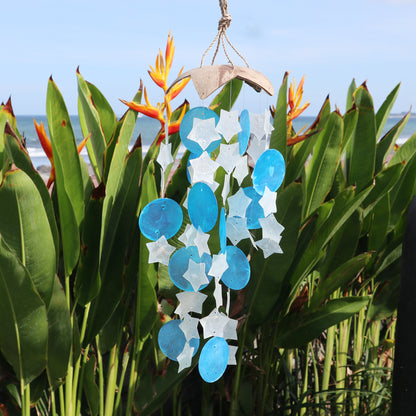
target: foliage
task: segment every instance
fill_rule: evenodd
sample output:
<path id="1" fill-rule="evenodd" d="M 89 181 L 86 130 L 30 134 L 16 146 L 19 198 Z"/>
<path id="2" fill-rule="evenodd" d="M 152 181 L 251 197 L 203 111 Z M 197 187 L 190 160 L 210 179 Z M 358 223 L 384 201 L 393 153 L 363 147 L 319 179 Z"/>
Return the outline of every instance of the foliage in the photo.
<path id="1" fill-rule="evenodd" d="M 188 107 L 186 103 L 171 112 L 169 91 L 165 80 L 173 55 L 170 35 L 164 63 L 161 52 L 151 76 L 164 90 L 164 102 L 156 107 L 141 104 L 142 86 L 129 104 L 129 110 L 118 120 L 103 94 L 77 71 L 79 99 L 79 115 L 94 176 L 90 176 L 78 149 L 63 97 L 52 79 L 47 84 L 47 114 L 54 173 L 47 186 L 34 168 L 17 127 L 10 101 L 0 107 L 0 310 L 1 409 L 3 413 L 29 415 L 32 404 L 39 414 L 98 415 L 150 414 L 163 410 L 177 414 L 375 414 L 388 412 L 393 352 L 396 302 L 400 276 L 400 260 L 406 212 L 416 189 L 416 134 L 393 153 L 394 145 L 408 118 L 408 114 L 383 136 L 383 128 L 398 92 L 398 85 L 376 112 L 366 85 L 349 87 L 346 114 L 331 110 L 329 99 L 325 101 L 315 122 L 302 134 L 293 130 L 292 119 L 306 106 L 300 106 L 303 81 L 295 94 L 294 84 L 288 91 L 288 77 L 286 73 L 278 94 L 270 146 L 281 151 L 286 161 L 286 176 L 277 198 L 277 219 L 284 227 L 281 243 L 283 253 L 265 259 L 255 251 L 248 253 L 243 241 L 239 246 L 250 255 L 252 274 L 249 286 L 232 297 L 232 316 L 240 320 L 237 366 L 228 369 L 223 379 L 210 386 L 196 378 L 194 369 L 177 374 L 177 365 L 164 358 L 157 347 L 157 334 L 161 324 L 172 317 L 175 292 L 163 265 L 148 264 L 147 242 L 137 229 L 140 209 L 165 191 L 159 188 L 161 169 L 155 162 L 164 128 L 143 158 L 140 136 L 129 150 L 138 111 L 155 110 L 155 116 L 169 127 L 169 141 L 177 152 L 180 140 L 176 128 Z M 188 156 L 185 152 L 176 171 L 170 171 L 165 194 L 181 203 L 185 196 L 187 184 L 185 168 Z M 214 99 L 215 110 L 231 108 L 243 82 L 233 79 Z M 169 118 L 161 120 L 165 109 Z"/>

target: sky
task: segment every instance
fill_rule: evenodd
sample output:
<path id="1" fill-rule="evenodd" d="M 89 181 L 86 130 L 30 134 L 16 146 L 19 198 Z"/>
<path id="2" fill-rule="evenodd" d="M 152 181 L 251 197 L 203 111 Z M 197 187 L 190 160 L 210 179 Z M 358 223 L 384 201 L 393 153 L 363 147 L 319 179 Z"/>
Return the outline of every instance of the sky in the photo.
<path id="1" fill-rule="evenodd" d="M 15 115 L 42 115 L 46 113 L 46 95 L 48 80 L 51 75 L 63 95 L 70 114 L 77 114 L 77 91 L 76 70 L 78 66 L 83 78 L 97 86 L 106 97 L 118 116 L 127 108 L 118 99 L 131 100 L 137 91 L 141 78 L 147 88 L 150 101 L 154 104 L 162 99 L 161 90 L 155 87 L 147 72 L 149 65 L 154 66 L 159 47 L 164 51 L 169 30 L 174 38 L 176 50 L 169 81 L 173 81 L 183 65 L 185 71 L 199 67 L 203 54 L 217 34 L 218 21 L 221 16 L 218 0 L 111 0 L 22 0 L 3 2 L 1 7 L 2 23 L 2 34 L 0 66 L 0 102 L 5 101 L 11 96 Z M 277 93 L 285 72 L 290 71 L 289 79 L 299 81 L 305 74 L 304 99 L 311 103 L 305 114 L 316 115 L 328 93 L 333 110 L 337 106 L 344 112 L 347 90 L 353 78 L 359 86 L 365 80 L 377 110 L 392 89 L 400 82 L 401 87 L 393 112 L 416 111 L 416 44 L 414 30 L 416 15 L 416 0 L 352 0 L 346 1 L 322 0 L 228 0 L 228 11 L 233 19 L 227 33 L 231 42 L 246 59 L 251 67 L 261 72 L 270 79 Z M 268 97 L 266 93 L 257 94 L 248 86 L 244 86 L 238 106 L 253 112 L 262 112 L 271 104 L 275 104 L 277 97 Z M 192 106 L 209 105 L 210 99 L 202 103 L 196 94 L 191 82 L 175 101 L 178 106 L 186 96 Z M 245 66 L 244 62 L 229 47 L 228 52 L 234 64 Z M 228 60 L 221 49 L 215 60 L 215 64 L 226 64 Z M 213 52 L 205 60 L 206 66 L 211 63 Z"/>

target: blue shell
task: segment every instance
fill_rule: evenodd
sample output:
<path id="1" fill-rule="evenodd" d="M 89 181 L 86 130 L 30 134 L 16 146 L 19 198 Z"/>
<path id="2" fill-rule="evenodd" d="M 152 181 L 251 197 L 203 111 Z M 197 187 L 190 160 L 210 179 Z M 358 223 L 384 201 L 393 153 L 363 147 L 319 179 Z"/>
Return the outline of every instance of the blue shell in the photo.
<path id="1" fill-rule="evenodd" d="M 263 195 L 266 185 L 272 193 L 277 190 L 283 182 L 285 171 L 285 162 L 281 153 L 275 149 L 269 149 L 261 154 L 257 161 L 252 174 L 253 186 L 258 194 Z"/>
<path id="2" fill-rule="evenodd" d="M 184 116 L 180 125 L 179 133 L 181 140 L 184 145 L 191 153 L 195 153 L 199 157 L 203 153 L 203 149 L 201 147 L 198 143 L 194 141 L 189 139 L 188 136 L 191 131 L 193 127 L 193 119 L 196 118 L 206 120 L 211 118 L 215 118 L 215 125 L 217 125 L 219 121 L 219 116 L 212 110 L 208 108 L 204 107 L 195 107 L 187 112 Z M 220 144 L 222 140 L 222 136 L 221 138 L 213 142 L 207 147 L 206 151 L 210 153 L 216 149 Z"/>
<path id="3" fill-rule="evenodd" d="M 181 354 L 185 345 L 186 341 L 185 335 L 179 326 L 182 322 L 182 320 L 172 320 L 161 326 L 163 327 L 159 330 L 158 339 L 159 346 L 161 350 L 168 358 L 172 360 L 177 361 L 177 357 Z M 199 338 L 192 338 L 190 341 L 190 346 L 194 347 L 193 356 L 195 355 L 199 348 L 199 344 L 200 342 Z"/>
<path id="4" fill-rule="evenodd" d="M 139 226 L 141 231 L 145 237 L 153 241 L 158 240 L 163 235 L 167 239 L 172 238 L 179 230 L 183 221 L 183 213 L 179 204 L 174 200 L 167 198 L 161 198 L 152 201 L 143 208 L 139 218 Z"/>
<path id="5" fill-rule="evenodd" d="M 207 274 L 212 264 L 212 259 L 209 254 L 205 253 L 200 257 L 196 246 L 190 246 L 188 247 L 184 247 L 178 250 L 171 256 L 168 268 L 170 277 L 173 283 L 180 289 L 186 291 L 193 292 L 194 290 L 190 282 L 186 279 L 183 276 L 189 268 L 189 260 L 191 259 L 197 263 L 205 263 L 205 271 Z M 208 280 L 212 281 L 212 276 L 207 275 Z M 198 289 L 201 290 L 208 285 L 204 285 Z"/>
<path id="6" fill-rule="evenodd" d="M 220 215 L 219 228 L 220 248 L 221 253 L 224 253 L 226 248 L 226 224 L 225 213 L 224 208 L 221 208 Z"/>
<path id="7" fill-rule="evenodd" d="M 261 194 L 260 196 L 253 187 L 247 187 L 243 189 L 245 195 L 251 198 L 252 202 L 248 206 L 246 211 L 247 225 L 247 229 L 258 229 L 262 227 L 259 221 L 260 218 L 264 218 L 264 211 L 259 202 L 261 198 Z"/>
<path id="8" fill-rule="evenodd" d="M 229 347 L 225 339 L 220 337 L 213 337 L 202 348 L 199 360 L 198 367 L 200 374 L 205 382 L 212 383 L 218 380 L 224 373 L 229 361 Z"/>
<path id="9" fill-rule="evenodd" d="M 197 182 L 192 187 L 188 196 L 188 212 L 190 220 L 196 229 L 200 228 L 203 232 L 207 233 L 215 226 L 218 215 L 218 204 L 214 193 L 208 185 L 202 182 Z"/>
<path id="10" fill-rule="evenodd" d="M 222 274 L 221 280 L 226 286 L 233 290 L 240 290 L 246 286 L 250 278 L 250 266 L 245 254 L 242 250 L 237 247 L 233 246 L 226 246 L 226 258 L 229 268 Z"/>
<path id="11" fill-rule="evenodd" d="M 249 141 L 250 135 L 250 122 L 249 113 L 247 110 L 243 110 L 240 115 L 240 121 L 239 119 L 240 125 L 242 130 L 238 133 L 239 151 L 240 155 L 244 155 L 247 149 Z"/>

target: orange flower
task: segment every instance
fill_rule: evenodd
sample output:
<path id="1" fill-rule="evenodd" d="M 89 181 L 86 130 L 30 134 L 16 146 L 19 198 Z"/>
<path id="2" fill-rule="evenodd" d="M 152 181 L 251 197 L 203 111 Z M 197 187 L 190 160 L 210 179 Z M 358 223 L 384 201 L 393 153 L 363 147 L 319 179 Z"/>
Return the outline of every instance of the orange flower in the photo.
<path id="1" fill-rule="evenodd" d="M 179 130 L 179 126 L 185 112 L 183 110 L 179 119 L 173 122 L 171 120 L 172 115 L 171 102 L 182 91 L 191 78 L 185 79 L 174 85 L 167 94 L 168 87 L 167 80 L 172 64 L 175 49 L 171 33 L 169 33 L 164 57 L 160 49 L 156 59 L 155 67 L 150 66 L 149 74 L 151 78 L 164 92 L 164 99 L 162 103 L 159 103 L 155 106 L 151 105 L 148 99 L 146 90 L 144 87 L 144 96 L 146 104 L 142 104 L 120 100 L 130 108 L 145 115 L 158 120 L 161 124 L 161 128 L 157 137 L 157 143 L 161 143 L 165 136 L 166 121 L 168 125 L 168 134 L 174 134 Z M 183 72 L 182 68 L 178 76 Z M 166 110 L 166 119 L 164 114 Z"/>
<path id="2" fill-rule="evenodd" d="M 55 180 L 55 168 L 51 142 L 48 138 L 42 121 L 39 125 L 34 118 L 35 128 L 40 142 L 43 149 L 45 153 L 51 164 L 50 176 L 47 183 L 47 188 L 49 188 Z M 80 154 L 91 134 L 90 134 L 80 142 L 77 147 L 78 152 Z"/>
<path id="3" fill-rule="evenodd" d="M 292 81 L 289 88 L 288 106 L 289 108 L 287 120 L 288 125 L 291 129 L 292 121 L 305 111 L 306 108 L 310 105 L 309 101 L 302 105 L 300 105 L 302 100 L 303 94 L 303 87 L 305 76 L 303 76 L 295 92 L 295 80 Z"/>

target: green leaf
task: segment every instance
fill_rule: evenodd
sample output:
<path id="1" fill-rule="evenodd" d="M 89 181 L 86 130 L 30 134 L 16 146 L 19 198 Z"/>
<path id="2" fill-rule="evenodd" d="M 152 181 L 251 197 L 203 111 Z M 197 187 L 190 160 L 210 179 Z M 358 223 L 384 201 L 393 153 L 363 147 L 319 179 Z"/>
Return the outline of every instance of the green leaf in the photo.
<path id="1" fill-rule="evenodd" d="M 279 90 L 277 100 L 273 125 L 274 129 L 272 132 L 270 140 L 270 148 L 277 149 L 282 154 L 284 159 L 286 160 L 287 154 L 287 106 L 288 72 L 286 72 L 283 79 L 282 84 Z"/>
<path id="2" fill-rule="evenodd" d="M 336 170 L 339 162 L 343 129 L 343 123 L 341 115 L 335 111 L 331 115 L 324 129 L 319 136 L 315 144 L 312 157 L 305 170 L 306 175 L 304 179 L 305 187 L 303 210 L 303 214 L 304 218 L 308 217 L 325 199 L 331 189 Z"/>
<path id="3" fill-rule="evenodd" d="M 78 89 L 79 99 L 81 104 L 82 112 L 83 112 L 82 117 L 85 120 L 88 131 L 91 135 L 89 141 L 91 142 L 94 153 L 93 159 L 97 162 L 99 176 L 98 174 L 97 178 L 100 183 L 103 174 L 104 166 L 104 153 L 106 146 L 106 140 L 100 120 L 100 115 L 94 103 L 92 95 L 87 83 L 78 71 L 77 72 Z M 87 145 L 87 151 L 89 148 Z"/>
<path id="4" fill-rule="evenodd" d="M 58 267 L 59 255 L 59 236 L 53 206 L 49 192 L 44 181 L 32 164 L 30 157 L 20 140 L 11 130 L 7 130 L 5 136 L 7 150 L 10 158 L 17 167 L 27 174 L 37 188 L 43 204 L 49 223 L 50 229 L 52 233 L 54 242 L 56 259 L 56 268 Z"/>
<path id="5" fill-rule="evenodd" d="M 401 145 L 398 149 L 393 155 L 389 162 L 389 165 L 394 165 L 392 164 L 399 163 L 406 164 L 413 156 L 416 152 L 416 133 L 415 133 Z"/>
<path id="6" fill-rule="evenodd" d="M 241 90 L 244 81 L 235 78 L 227 83 L 216 96 L 211 103 L 209 107 L 213 109 L 219 116 L 221 109 L 228 111 L 230 111 L 234 104 Z"/>
<path id="7" fill-rule="evenodd" d="M 330 298 L 331 294 L 335 292 L 338 289 L 344 290 L 348 285 L 354 281 L 358 275 L 368 263 L 371 257 L 371 253 L 363 253 L 350 259 L 340 266 L 327 277 L 322 277 L 310 301 L 309 309 L 312 310 L 317 309 L 323 303 Z"/>
<path id="8" fill-rule="evenodd" d="M 40 374 L 46 366 L 46 359 L 48 336 L 48 327 L 46 307 L 35 288 L 27 270 L 19 259 L 10 249 L 0 234 L 0 320 L 1 324 L 0 339 L 0 348 L 4 356 L 12 366 L 18 378 L 28 383 Z"/>
<path id="9" fill-rule="evenodd" d="M 107 100 L 97 87 L 93 84 L 89 82 L 86 82 L 88 88 L 91 95 L 91 99 L 94 106 L 98 113 L 101 127 L 105 138 L 107 143 L 109 143 L 113 135 L 114 130 L 116 126 L 117 120 L 116 116 Z"/>
<path id="10" fill-rule="evenodd" d="M 354 95 L 356 104 L 359 110 L 359 114 L 356 127 L 351 138 L 351 150 L 348 162 L 348 180 L 350 185 L 356 185 L 358 192 L 371 184 L 374 172 L 375 164 L 376 136 L 376 123 L 372 99 L 364 83 L 356 91 Z"/>
<path id="11" fill-rule="evenodd" d="M 283 190 L 279 195 L 277 199 L 277 220 L 285 227 L 280 244 L 284 254 L 275 254 L 265 260 L 261 252 L 254 251 L 251 261 L 251 278 L 247 287 L 250 308 L 249 319 L 250 325 L 255 326 L 260 324 L 266 320 L 270 313 L 276 314 L 281 306 L 278 302 L 283 286 L 287 284 L 286 273 L 294 258 L 300 224 L 302 204 L 302 188 L 300 184 L 293 183 Z"/>
<path id="12" fill-rule="evenodd" d="M 100 258 L 101 287 L 97 297 L 92 301 L 85 338 L 85 344 L 88 344 L 104 325 L 110 317 L 120 301 L 123 291 L 123 274 L 125 259 L 133 233 L 138 232 L 137 221 L 137 213 L 141 165 L 141 149 L 134 149 L 123 164 L 121 185 L 115 198 L 106 234 L 104 238 Z"/>
<path id="13" fill-rule="evenodd" d="M 294 348 L 301 347 L 321 335 L 323 331 L 349 318 L 360 311 L 364 307 L 369 303 L 370 296 L 359 296 L 355 297 L 346 297 L 338 299 L 330 300 L 317 311 L 311 311 L 307 308 L 301 312 L 289 315 L 280 323 L 277 334 L 276 346 L 280 348 Z"/>
<path id="14" fill-rule="evenodd" d="M 391 155 L 394 145 L 396 141 L 400 136 L 410 117 L 411 113 L 409 112 L 393 127 L 389 130 L 377 144 L 376 153 L 376 157 L 375 172 L 378 173 L 383 168 L 383 164 L 386 163 L 386 159 Z"/>
<path id="15" fill-rule="evenodd" d="M 347 188 L 334 199 L 335 203 L 332 209 L 331 214 L 322 225 L 318 228 L 313 236 L 308 242 L 306 249 L 301 252 L 297 252 L 299 256 L 293 266 L 295 270 L 291 274 L 290 282 L 291 286 L 290 294 L 287 298 L 290 304 L 297 292 L 299 285 L 302 281 L 312 270 L 322 256 L 322 251 L 336 233 L 351 216 L 354 212 L 361 204 L 373 187 L 371 186 L 355 196 L 352 188 Z"/>
<path id="16" fill-rule="evenodd" d="M 390 93 L 385 100 L 377 112 L 376 117 L 376 137 L 377 141 L 380 138 L 393 106 L 397 98 L 400 87 L 400 82 Z"/>
<path id="17" fill-rule="evenodd" d="M 348 89 L 346 103 L 346 111 L 348 112 L 351 108 L 353 106 L 354 100 L 354 93 L 356 90 L 357 89 L 355 79 L 353 79 Z"/>
<path id="18" fill-rule="evenodd" d="M 342 154 L 349 144 L 352 136 L 356 127 L 357 122 L 358 118 L 358 111 L 357 106 L 353 105 L 344 116 L 343 120 L 344 122 L 344 128 L 342 142 L 342 147 L 341 152 Z"/>
<path id="19" fill-rule="evenodd" d="M 44 302 L 48 306 L 52 293 L 56 266 L 55 247 L 47 216 L 43 206 L 42 200 L 37 189 L 29 177 L 23 171 L 16 170 L 7 172 L 0 187 L 0 233 L 7 244 L 24 265 L 31 277 L 35 286 Z"/>
<path id="20" fill-rule="evenodd" d="M 375 251 L 379 250 L 385 242 L 385 238 L 387 233 L 390 220 L 390 203 L 389 194 L 385 194 L 379 201 L 375 206 L 372 213 L 372 223 L 369 234 L 368 247 L 369 251 Z"/>
<path id="21" fill-rule="evenodd" d="M 47 314 L 48 322 L 48 342 L 47 369 L 49 381 L 53 386 L 59 378 L 62 378 L 66 375 L 70 353 L 72 346 L 72 336 L 71 319 L 67 304 L 65 293 L 57 276 L 54 281 L 54 288 Z"/>
<path id="22" fill-rule="evenodd" d="M 76 265 L 78 260 L 80 248 L 79 237 L 79 228 L 84 216 L 84 191 L 80 163 L 80 159 L 70 119 L 62 96 L 52 79 L 50 79 L 48 84 L 47 99 L 47 109 L 48 125 L 51 138 L 52 149 L 55 166 L 56 179 L 55 186 L 57 195 L 64 262 L 65 275 L 69 276 Z"/>
<path id="23" fill-rule="evenodd" d="M 103 200 L 105 195 L 104 187 L 100 184 L 92 193 L 86 208 L 85 220 L 82 227 L 81 236 L 81 253 L 75 279 L 74 292 L 75 298 L 78 303 L 85 306 L 97 295 L 100 285 L 99 265 L 100 259 L 100 243 L 101 233 L 102 211 Z"/>
<path id="24" fill-rule="evenodd" d="M 95 381 L 96 359 L 94 355 L 90 355 L 88 360 L 85 366 L 83 386 L 84 392 L 90 411 L 92 416 L 97 416 L 99 412 L 100 394 L 99 389 Z"/>

